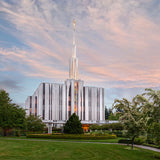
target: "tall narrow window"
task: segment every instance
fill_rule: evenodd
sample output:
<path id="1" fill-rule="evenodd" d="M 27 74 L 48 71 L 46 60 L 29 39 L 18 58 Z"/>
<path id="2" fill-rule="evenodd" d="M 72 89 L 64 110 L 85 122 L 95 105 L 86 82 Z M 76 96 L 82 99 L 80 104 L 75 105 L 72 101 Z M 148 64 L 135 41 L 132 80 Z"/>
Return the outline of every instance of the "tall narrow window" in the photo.
<path id="1" fill-rule="evenodd" d="M 37 116 L 37 96 L 35 96 L 35 116 Z"/>
<path id="2" fill-rule="evenodd" d="M 83 87 L 83 105 L 82 103 L 83 107 L 83 120 L 85 120 L 85 87 Z"/>
<path id="3" fill-rule="evenodd" d="M 30 116 L 32 113 L 32 96 L 30 96 Z"/>
<path id="4" fill-rule="evenodd" d="M 45 83 L 43 83 L 43 107 L 42 114 L 43 112 L 42 117 L 44 121 L 45 118 Z"/>
<path id="5" fill-rule="evenodd" d="M 68 105 L 69 103 L 68 110 L 68 119 L 71 115 L 71 84 L 69 87 L 69 98 Z"/>

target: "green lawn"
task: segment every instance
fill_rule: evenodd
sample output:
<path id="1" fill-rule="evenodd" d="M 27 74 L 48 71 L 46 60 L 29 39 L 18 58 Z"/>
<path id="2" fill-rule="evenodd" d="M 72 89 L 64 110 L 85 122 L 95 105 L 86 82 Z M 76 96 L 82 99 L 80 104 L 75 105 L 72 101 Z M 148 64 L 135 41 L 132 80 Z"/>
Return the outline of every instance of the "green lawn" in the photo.
<path id="1" fill-rule="evenodd" d="M 88 140 L 78 139 L 80 140 L 74 139 L 47 139 L 50 140 L 52 140 L 55 141 L 53 140 L 60 141 L 74 141 L 89 142 L 99 142 L 114 143 L 119 143 L 117 142 L 121 139 L 125 139 L 123 138 L 117 137 L 119 138 L 113 139 L 99 140 Z M 14 139 L 12 138 L 18 139 L 16 138 L 21 139 L 36 139 L 41 140 L 39 139 L 47 140 L 46 138 L 27 138 L 24 136 L 25 137 L 21 136 L 23 137 L 17 137 L 13 136 L 15 137 L 7 137 L 10 138 Z M 1 136 L 0 139 L 2 138 Z"/>
<path id="2" fill-rule="evenodd" d="M 127 148 L 129 147 L 125 146 L 109 144 L 86 144 L 82 143 L 62 142 L 55 142 L 49 141 L 51 142 L 30 141 L 22 140 L 24 139 L 18 140 L 8 140 L 4 138 L 0 138 L 0 160 L 52 160 L 56 159 L 57 160 L 62 159 L 62 160 L 66 159 L 70 160 L 74 159 L 77 160 L 81 159 L 86 160 L 84 159 L 95 160 L 129 160 L 154 160 L 153 155 L 154 152 L 137 148 L 133 151 Z"/>

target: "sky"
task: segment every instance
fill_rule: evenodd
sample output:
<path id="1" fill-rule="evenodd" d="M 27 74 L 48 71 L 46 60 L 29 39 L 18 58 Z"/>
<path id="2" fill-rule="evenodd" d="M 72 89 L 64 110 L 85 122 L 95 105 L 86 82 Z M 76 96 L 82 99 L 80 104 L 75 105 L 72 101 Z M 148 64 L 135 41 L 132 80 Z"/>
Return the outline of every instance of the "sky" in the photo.
<path id="1" fill-rule="evenodd" d="M 124 97 L 130 100 L 135 96 L 144 92 L 144 88 L 160 89 L 160 0 L 71 0 L 0 0 L 0 89 L 5 89 L 10 95 L 14 102 L 24 107 L 25 99 L 34 93 L 41 82 L 48 82 L 52 83 L 56 82 L 63 83 L 69 77 L 68 73 L 69 69 L 69 59 L 72 54 L 73 24 L 72 24 L 74 18 L 76 22 L 76 33 L 77 55 L 79 59 L 79 78 L 84 81 L 85 85 L 101 87 L 105 87 L 105 106 L 111 107 L 115 99 L 120 99 Z"/>

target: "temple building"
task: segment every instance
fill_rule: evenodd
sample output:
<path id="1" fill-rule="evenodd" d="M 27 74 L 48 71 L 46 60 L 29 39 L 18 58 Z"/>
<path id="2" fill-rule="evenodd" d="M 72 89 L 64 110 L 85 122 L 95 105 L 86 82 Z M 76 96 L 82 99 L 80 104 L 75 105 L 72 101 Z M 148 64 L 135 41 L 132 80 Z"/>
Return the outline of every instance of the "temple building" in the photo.
<path id="1" fill-rule="evenodd" d="M 105 119 L 104 96 L 104 88 L 100 88 L 87 86 L 84 86 L 84 81 L 79 79 L 78 64 L 78 59 L 76 53 L 75 30 L 75 20 L 73 20 L 73 52 L 69 62 L 69 78 L 63 84 L 57 83 L 41 83 L 37 89 L 32 96 L 28 96 L 26 100 L 25 105 L 27 116 L 32 114 L 36 116 L 40 116 L 44 122 L 48 125 L 60 126 L 66 123 L 66 122 L 73 113 L 76 113 L 81 121 L 81 123 L 85 125 L 87 124 L 104 123 Z"/>

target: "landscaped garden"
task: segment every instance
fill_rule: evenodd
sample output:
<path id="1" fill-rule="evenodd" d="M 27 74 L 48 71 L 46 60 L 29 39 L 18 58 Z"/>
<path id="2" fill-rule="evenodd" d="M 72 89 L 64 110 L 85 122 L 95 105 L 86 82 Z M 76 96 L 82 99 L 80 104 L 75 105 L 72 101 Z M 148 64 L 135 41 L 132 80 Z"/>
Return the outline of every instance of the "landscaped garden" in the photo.
<path id="1" fill-rule="evenodd" d="M 113 106 L 116 111 L 116 118 L 119 117 L 119 123 L 98 125 L 90 125 L 89 131 L 84 133 L 83 131 L 81 122 L 76 114 L 72 114 L 66 123 L 63 129 L 53 128 L 52 134 L 47 134 L 47 129 L 45 125 L 39 117 L 32 115 L 25 117 L 25 111 L 17 105 L 11 102 L 11 100 L 5 91 L 0 91 L 0 136 L 10 137 L 11 136 L 15 137 L 24 136 L 17 139 L 0 138 L 0 159 L 4 160 L 7 159 L 39 159 L 98 159 L 126 160 L 131 159 L 143 160 L 160 159 L 160 153 L 156 153 L 155 152 L 133 147 L 133 143 L 147 145 L 154 147 L 160 148 L 160 91 L 156 91 L 149 89 L 147 89 L 145 94 L 135 96 L 131 102 L 126 99 L 119 100 L 115 100 Z M 92 143 L 83 143 L 86 142 L 97 142 L 120 143 L 132 144 L 132 148 L 127 145 Z M 144 97 L 146 94 L 149 98 Z"/>

